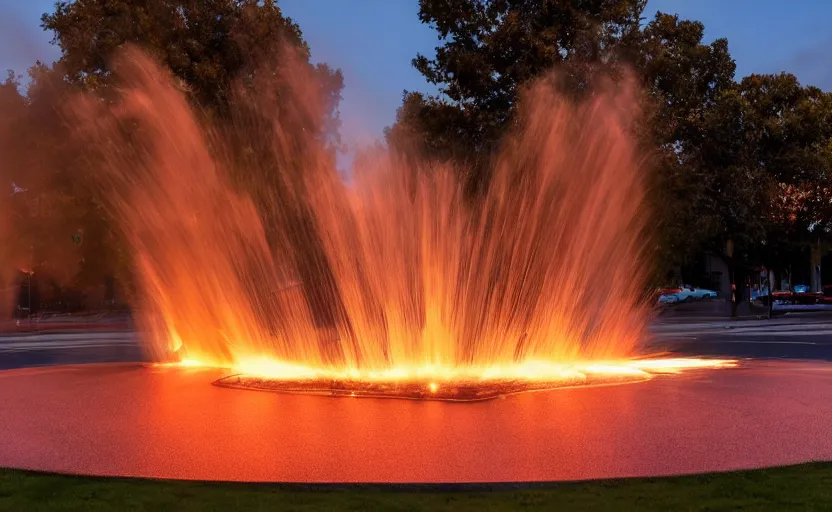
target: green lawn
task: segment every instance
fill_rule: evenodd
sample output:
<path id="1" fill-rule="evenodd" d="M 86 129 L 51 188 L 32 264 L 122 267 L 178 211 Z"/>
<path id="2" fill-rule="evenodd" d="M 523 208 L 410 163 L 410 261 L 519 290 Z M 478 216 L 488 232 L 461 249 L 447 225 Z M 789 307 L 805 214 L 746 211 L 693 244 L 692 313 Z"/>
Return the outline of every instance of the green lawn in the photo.
<path id="1" fill-rule="evenodd" d="M 313 511 L 401 511 L 418 510 L 441 511 L 566 510 L 709 510 L 783 511 L 788 510 L 832 510 L 832 463 L 815 463 L 774 469 L 668 478 L 617 480 L 576 483 L 553 484 L 534 489 L 481 492 L 451 492 L 404 490 L 365 487 L 312 490 L 287 485 L 212 483 L 97 478 L 65 476 L 0 469 L 0 511 L 74 510 L 81 511 L 125 511 L 132 510 L 173 511 L 284 510 Z"/>

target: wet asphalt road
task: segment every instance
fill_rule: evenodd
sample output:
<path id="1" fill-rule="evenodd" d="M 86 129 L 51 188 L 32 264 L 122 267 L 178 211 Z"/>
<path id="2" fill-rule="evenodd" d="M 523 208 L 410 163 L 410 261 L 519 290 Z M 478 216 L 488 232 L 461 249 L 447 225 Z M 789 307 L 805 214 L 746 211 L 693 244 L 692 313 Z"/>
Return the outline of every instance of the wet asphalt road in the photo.
<path id="1" fill-rule="evenodd" d="M 706 323 L 660 323 L 653 326 L 653 333 L 655 338 L 650 347 L 658 350 L 667 351 L 685 356 L 695 356 L 700 355 L 739 358 L 832 361 L 832 317 L 796 317 L 754 321 L 729 321 Z"/>
<path id="2" fill-rule="evenodd" d="M 115 331 L 111 332 L 62 332 L 11 334 L 0 335 L 0 370 L 37 366 L 46 366 L 68 364 L 129 362 L 141 362 L 146 359 L 138 337 L 135 333 L 125 331 Z"/>
<path id="3" fill-rule="evenodd" d="M 822 334 L 807 336 L 795 336 L 783 335 L 763 338 L 756 335 L 747 335 L 737 336 L 714 334 L 706 334 L 693 339 L 668 341 L 655 345 L 674 353 L 687 356 L 696 356 L 700 355 L 746 359 L 814 360 L 832 362 L 832 334 Z"/>

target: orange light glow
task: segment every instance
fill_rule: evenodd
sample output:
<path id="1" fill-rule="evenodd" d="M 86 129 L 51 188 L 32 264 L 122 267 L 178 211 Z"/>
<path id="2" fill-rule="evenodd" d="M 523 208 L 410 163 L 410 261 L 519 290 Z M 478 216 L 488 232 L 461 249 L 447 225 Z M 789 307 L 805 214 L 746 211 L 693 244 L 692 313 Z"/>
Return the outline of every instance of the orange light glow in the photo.
<path id="1" fill-rule="evenodd" d="M 681 373 L 687 370 L 729 368 L 738 366 L 737 360 L 693 358 L 666 358 L 576 363 L 553 363 L 536 361 L 504 366 L 446 368 L 442 366 L 402 367 L 378 371 L 320 369 L 262 358 L 245 361 L 238 365 L 220 368 L 235 374 L 278 381 L 333 381 L 383 383 L 408 382 L 413 383 L 424 382 L 432 393 L 437 392 L 441 383 L 464 383 L 504 381 L 515 381 L 568 383 L 601 382 L 612 376 L 617 381 L 641 381 L 649 379 L 656 375 Z M 178 363 L 167 363 L 172 366 L 193 367 L 212 367 L 193 360 L 184 360 Z"/>
<path id="2" fill-rule="evenodd" d="M 670 358 L 666 359 L 645 359 L 632 362 L 633 367 L 653 373 L 679 373 L 685 370 L 705 368 L 724 368 L 735 367 L 738 363 L 734 360 L 705 359 L 689 358 Z"/>
<path id="3" fill-rule="evenodd" d="M 406 158 L 382 148 L 365 152 L 355 159 L 348 181 L 342 178 L 322 130 L 325 110 L 307 67 L 291 65 L 292 55 L 281 56 L 280 73 L 253 73 L 256 80 L 281 80 L 257 85 L 258 91 L 280 90 L 286 101 L 278 102 L 268 95 L 235 95 L 230 125 L 216 128 L 207 116 L 195 115 L 182 91 L 147 56 L 131 49 L 118 67 L 124 100 L 118 107 L 92 99 L 72 110 L 89 118 L 89 132 L 102 152 L 94 159 L 112 179 L 111 205 L 133 250 L 142 305 L 137 316 L 155 361 L 180 360 L 182 365 L 225 368 L 240 374 L 287 381 L 415 382 L 421 390 L 441 394 L 454 382 L 554 382 L 576 384 L 603 379 L 644 380 L 655 374 L 732 364 L 700 360 L 629 361 L 647 337 L 646 271 L 649 234 L 645 202 L 643 156 L 630 128 L 639 104 L 636 92 L 624 82 L 578 103 L 558 94 L 547 79 L 523 92 L 514 133 L 507 137 L 493 160 L 488 189 L 470 198 L 458 169 L 416 156 Z"/>
<path id="4" fill-rule="evenodd" d="M 179 362 L 179 365 L 186 367 L 204 367 L 205 365 L 198 361 L 193 359 L 183 359 L 183 360 Z"/>

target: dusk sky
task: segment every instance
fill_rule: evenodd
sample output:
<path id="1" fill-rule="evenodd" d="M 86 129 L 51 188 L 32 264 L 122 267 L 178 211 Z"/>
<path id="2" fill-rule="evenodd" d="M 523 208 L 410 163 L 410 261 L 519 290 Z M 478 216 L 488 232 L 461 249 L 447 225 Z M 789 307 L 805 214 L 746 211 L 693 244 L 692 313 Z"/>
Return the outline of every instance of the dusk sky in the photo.
<path id="1" fill-rule="evenodd" d="M 418 0 L 283 0 L 278 3 L 300 26 L 316 61 L 324 61 L 343 70 L 346 84 L 341 109 L 344 141 L 365 142 L 380 135 L 383 128 L 393 121 L 403 90 L 433 90 L 411 66 L 410 61 L 419 52 L 431 55 L 437 43 L 436 35 L 429 27 L 418 22 Z M 832 90 L 832 38 L 828 30 L 828 20 L 832 19 L 832 1 L 817 0 L 648 0 L 648 19 L 659 10 L 702 21 L 706 28 L 706 39 L 728 37 L 731 54 L 736 59 L 738 77 L 754 72 L 766 73 L 786 70 L 796 74 L 802 82 Z M 49 62 L 58 58 L 57 49 L 49 45 L 50 35 L 39 29 L 40 13 L 52 10 L 53 0 L 0 0 L 0 69 L 13 68 L 21 72 L 37 58 Z"/>

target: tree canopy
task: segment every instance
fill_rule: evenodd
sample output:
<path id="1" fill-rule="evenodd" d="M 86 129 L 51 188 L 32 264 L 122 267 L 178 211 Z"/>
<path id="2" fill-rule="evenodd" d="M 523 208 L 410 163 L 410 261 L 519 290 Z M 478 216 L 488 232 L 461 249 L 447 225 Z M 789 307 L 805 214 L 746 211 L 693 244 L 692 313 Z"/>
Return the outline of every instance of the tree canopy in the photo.
<path id="1" fill-rule="evenodd" d="M 466 160 L 475 173 L 468 177 L 470 186 L 477 188 L 487 180 L 486 167 L 477 164 L 492 151 L 510 121 L 520 87 L 557 64 L 566 70 L 563 76 L 577 93 L 587 87 L 594 68 L 612 63 L 616 56 L 615 50 L 637 32 L 645 0 L 595 0 L 578 2 L 498 1 L 464 0 L 456 2 L 441 0 L 421 0 L 418 19 L 436 29 L 441 44 L 432 59 L 420 54 L 412 61 L 415 68 L 431 83 L 439 86 L 441 97 L 426 97 L 418 93 L 405 93 L 403 105 L 398 115 L 401 122 L 387 131 L 388 141 L 403 143 L 416 129 L 426 151 L 438 156 Z"/>
<path id="2" fill-rule="evenodd" d="M 282 44 L 287 44 L 297 52 L 299 59 L 309 64 L 311 53 L 298 25 L 284 14 L 275 0 L 76 0 L 56 2 L 54 12 L 42 15 L 42 27 L 53 33 L 53 43 L 61 47 L 61 61 L 67 80 L 94 88 L 106 85 L 112 76 L 112 58 L 115 52 L 127 43 L 138 45 L 171 71 L 202 107 L 222 109 L 229 102 L 235 83 L 250 75 Z M 320 63 L 314 70 L 332 101 L 332 109 L 336 108 L 343 84 L 341 72 Z"/>
<path id="3" fill-rule="evenodd" d="M 645 148 L 652 154 L 655 172 L 650 185 L 655 222 L 660 232 L 657 250 L 658 273 L 687 263 L 706 250 L 724 255 L 728 242 L 738 248 L 737 265 L 774 265 L 812 238 L 827 237 L 830 202 L 830 93 L 800 84 L 792 74 L 755 75 L 735 80 L 735 64 L 724 38 L 705 43 L 703 24 L 658 11 L 649 21 L 644 18 L 645 2 L 635 0 L 566 2 L 558 1 L 467 0 L 463 1 L 420 0 L 419 19 L 435 29 L 439 42 L 434 57 L 417 55 L 412 63 L 428 82 L 440 87 L 436 96 L 406 91 L 394 125 L 385 132 L 392 146 L 415 145 L 425 154 L 466 163 L 459 168 L 476 170 L 466 178 L 474 191 L 488 185 L 487 165 L 476 165 L 489 158 L 494 145 L 510 128 L 520 86 L 555 67 L 575 95 L 591 93 L 592 77 L 600 74 L 616 77 L 625 67 L 634 71 L 648 97 L 640 135 Z"/>
<path id="4" fill-rule="evenodd" d="M 21 261 L 37 267 L 39 276 L 49 275 L 59 284 L 80 289 L 101 285 L 108 279 L 119 276 L 129 288 L 130 255 L 106 207 L 104 187 L 90 170 L 78 144 L 74 143 L 66 113 L 60 110 L 65 98 L 80 91 L 110 101 L 118 101 L 117 54 L 128 46 L 138 46 L 168 70 L 201 117 L 218 130 L 243 122 L 266 128 L 271 122 L 256 119 L 258 112 L 242 100 L 246 96 L 283 100 L 281 76 L 301 73 L 312 91 L 320 97 L 321 117 L 305 128 L 337 142 L 338 108 L 343 82 L 341 72 L 323 64 L 312 64 L 311 53 L 297 24 L 272 0 L 79 0 L 56 2 L 53 12 L 42 15 L 42 25 L 62 52 L 59 60 L 52 67 L 37 62 L 30 70 L 25 91 L 14 72 L 0 86 L 0 147 L 4 157 L 0 165 L 0 176 L 5 183 L 14 182 L 21 191 L 8 203 L 15 209 L 14 236 Z M 288 162 L 261 161 L 257 166 L 240 166 L 235 181 L 258 192 L 257 184 L 268 183 L 275 166 Z M 252 133 L 248 145 L 237 148 L 243 153 L 256 148 L 257 133 Z M 245 116 L 239 115 L 243 107 L 249 107 Z"/>
<path id="5" fill-rule="evenodd" d="M 439 87 L 437 96 L 405 91 L 395 123 L 384 132 L 389 146 L 457 163 L 470 194 L 479 194 L 489 183 L 488 164 L 499 141 L 513 128 L 518 97 L 524 86 L 555 67 L 566 92 L 577 97 L 591 95 L 598 76 L 616 79 L 627 73 L 636 79 L 644 91 L 644 117 L 636 133 L 655 170 L 648 187 L 658 233 L 657 275 L 688 263 L 706 251 L 725 254 L 729 244 L 736 248 L 732 264 L 782 266 L 808 245 L 830 241 L 832 230 L 832 94 L 804 84 L 788 73 L 736 77 L 727 39 L 706 40 L 703 23 L 660 12 L 645 17 L 646 0 L 419 0 L 418 20 L 434 29 L 438 43 L 433 55 L 416 55 L 411 63 L 428 82 Z M 34 199 L 45 200 L 58 215 L 38 213 L 38 222 L 18 222 L 18 245 L 32 251 L 34 263 L 81 259 L 76 280 L 89 283 L 124 271 L 130 264 L 90 179 L 81 164 L 57 105 L 62 95 L 81 90 L 115 101 L 113 55 L 127 45 L 137 45 L 167 68 L 198 111 L 217 126 L 247 125 L 258 136 L 244 137 L 238 129 L 231 159 L 239 164 L 238 182 L 260 203 L 273 200 L 267 187 L 290 186 L 269 174 L 278 166 L 292 166 L 296 177 L 303 173 L 301 144 L 283 141 L 298 152 L 278 162 L 269 150 L 274 124 L 269 118 L 285 100 L 287 83 L 272 79 L 287 74 L 288 61 L 301 64 L 321 98 L 322 122 L 304 128 L 337 141 L 338 107 L 344 80 L 340 72 L 324 64 L 314 64 L 299 26 L 283 13 L 275 0 L 60 0 L 40 21 L 62 53 L 53 67 L 38 63 L 29 70 L 28 88 L 21 93 L 21 78 L 12 72 L 0 86 L 0 178 L 27 192 L 14 195 L 10 204 L 18 217 L 32 215 Z M 84 232 L 82 245 L 72 244 L 72 233 Z M 290 47 L 292 55 L 275 50 Z M 294 115 L 290 105 L 282 114 Z"/>

